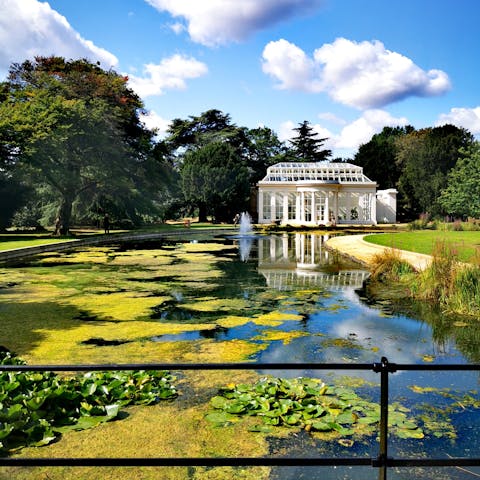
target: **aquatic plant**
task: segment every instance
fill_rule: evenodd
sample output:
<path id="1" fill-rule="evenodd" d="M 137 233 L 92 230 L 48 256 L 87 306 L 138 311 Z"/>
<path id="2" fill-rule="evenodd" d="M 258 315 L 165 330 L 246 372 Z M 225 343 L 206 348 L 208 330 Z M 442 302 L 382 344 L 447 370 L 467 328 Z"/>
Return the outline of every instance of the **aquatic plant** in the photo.
<path id="1" fill-rule="evenodd" d="M 68 377 L 61 377 L 51 372 L 25 372 L 5 371 L 0 374 L 0 454 L 6 454 L 20 449 L 26 446 L 42 446 L 51 443 L 61 434 L 71 430 L 83 430 L 119 418 L 120 409 L 130 404 L 147 405 L 178 396 L 171 382 L 175 379 L 167 371 L 91 372 L 82 376 Z M 0 353 L 0 363 L 4 365 L 25 365 L 24 361 L 3 349 Z"/>
<path id="2" fill-rule="evenodd" d="M 280 426 L 302 428 L 309 432 L 330 433 L 338 437 L 371 435 L 375 433 L 380 419 L 380 408 L 378 403 L 371 402 L 359 396 L 353 390 L 339 386 L 328 386 L 319 379 L 307 378 L 288 379 L 271 377 L 265 377 L 253 384 L 228 385 L 219 390 L 219 395 L 213 397 L 210 402 L 213 411 L 206 415 L 206 419 L 216 426 L 223 426 L 236 421 L 242 416 L 255 416 L 260 418 L 262 423 L 251 428 L 252 431 L 270 432 L 272 427 Z M 401 438 L 424 438 L 424 433 L 415 420 L 407 416 L 409 409 L 393 403 L 389 411 L 389 423 L 392 433 Z M 353 441 L 347 440 L 348 446 L 353 445 Z"/>

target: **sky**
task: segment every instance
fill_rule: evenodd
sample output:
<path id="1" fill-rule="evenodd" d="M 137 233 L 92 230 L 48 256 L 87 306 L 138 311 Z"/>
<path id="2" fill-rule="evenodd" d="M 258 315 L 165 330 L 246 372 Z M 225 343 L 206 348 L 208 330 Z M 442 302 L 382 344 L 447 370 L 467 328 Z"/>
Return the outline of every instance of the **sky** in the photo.
<path id="1" fill-rule="evenodd" d="M 367 142 L 385 126 L 413 125 L 417 129 L 450 123 L 467 129 L 480 138 L 480 36 L 478 28 L 480 1 L 476 0 L 81 0 L 0 0 L 0 80 L 5 79 L 11 64 L 39 55 L 56 55 L 68 58 L 86 58 L 128 76 L 130 87 L 140 95 L 149 114 L 142 118 L 148 127 L 157 128 L 160 139 L 174 118 L 186 119 L 213 108 L 230 115 L 233 124 L 250 128 L 265 126 L 275 131 L 282 141 L 294 136 L 293 129 L 306 119 L 333 152 L 333 157 L 352 158 L 360 145 Z"/>

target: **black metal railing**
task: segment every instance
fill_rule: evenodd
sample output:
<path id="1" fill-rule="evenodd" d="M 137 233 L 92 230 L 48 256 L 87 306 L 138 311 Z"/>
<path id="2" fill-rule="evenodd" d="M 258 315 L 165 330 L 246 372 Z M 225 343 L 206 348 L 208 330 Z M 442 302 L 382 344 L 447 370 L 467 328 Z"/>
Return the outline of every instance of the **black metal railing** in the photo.
<path id="1" fill-rule="evenodd" d="M 110 466 L 121 467 L 148 466 L 154 467 L 231 466 L 368 466 L 378 469 L 378 480 L 386 480 L 388 468 L 395 467 L 457 467 L 480 466 L 480 458 L 464 457 L 434 458 L 393 458 L 388 456 L 388 416 L 389 394 L 389 375 L 398 371 L 480 371 L 480 364 L 461 365 L 455 364 L 433 365 L 403 364 L 390 363 L 386 357 L 382 357 L 380 362 L 351 364 L 339 363 L 216 363 L 212 364 L 194 363 L 189 364 L 177 363 L 87 365 L 0 365 L 0 371 L 62 371 L 66 372 L 83 371 L 153 370 L 284 370 L 355 370 L 372 371 L 380 374 L 380 405 L 379 448 L 377 457 L 333 457 L 329 458 L 293 457 L 229 457 L 129 458 L 36 458 L 6 457 L 0 458 L 0 466 L 33 467 L 43 466 L 98 467 Z"/>

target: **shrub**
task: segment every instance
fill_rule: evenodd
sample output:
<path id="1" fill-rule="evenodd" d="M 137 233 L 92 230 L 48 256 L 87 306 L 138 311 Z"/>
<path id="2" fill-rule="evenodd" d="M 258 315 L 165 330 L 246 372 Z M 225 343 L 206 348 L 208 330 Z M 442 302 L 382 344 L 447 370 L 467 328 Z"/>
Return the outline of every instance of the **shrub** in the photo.
<path id="1" fill-rule="evenodd" d="M 381 253 L 375 254 L 372 258 L 370 265 L 371 275 L 372 279 L 381 279 L 398 280 L 404 275 L 413 273 L 414 271 L 413 267 L 407 262 L 401 259 L 399 251 L 392 248 L 390 249 L 386 249 Z"/>
<path id="2" fill-rule="evenodd" d="M 480 316 L 480 266 L 466 266 L 459 269 L 454 279 L 453 291 L 447 302 L 448 311 L 453 311 L 459 313 Z"/>

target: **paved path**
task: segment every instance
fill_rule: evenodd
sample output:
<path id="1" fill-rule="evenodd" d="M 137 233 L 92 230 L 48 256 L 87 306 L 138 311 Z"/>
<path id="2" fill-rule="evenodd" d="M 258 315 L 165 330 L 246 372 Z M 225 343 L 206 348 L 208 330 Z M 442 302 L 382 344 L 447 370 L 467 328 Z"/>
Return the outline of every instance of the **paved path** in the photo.
<path id="1" fill-rule="evenodd" d="M 370 263 L 373 256 L 386 250 L 390 249 L 390 247 L 385 247 L 367 242 L 362 238 L 366 235 L 348 235 L 344 236 L 336 236 L 329 239 L 326 244 L 329 248 L 337 251 L 366 265 Z M 433 258 L 429 255 L 421 254 L 407 251 L 394 249 L 400 253 L 401 258 L 411 264 L 417 270 L 424 270 L 430 263 Z"/>

